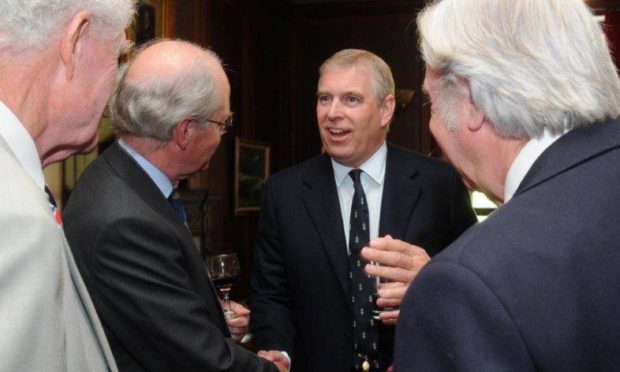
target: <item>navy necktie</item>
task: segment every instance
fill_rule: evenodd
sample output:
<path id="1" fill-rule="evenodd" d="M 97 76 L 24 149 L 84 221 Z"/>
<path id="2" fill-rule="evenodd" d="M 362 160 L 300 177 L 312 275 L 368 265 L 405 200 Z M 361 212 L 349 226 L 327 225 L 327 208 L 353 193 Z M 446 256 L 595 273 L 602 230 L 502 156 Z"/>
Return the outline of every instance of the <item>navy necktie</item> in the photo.
<path id="1" fill-rule="evenodd" d="M 353 315 L 353 334 L 354 352 L 352 364 L 356 371 L 378 370 L 379 366 L 377 357 L 378 351 L 377 345 L 378 335 L 378 325 L 372 314 L 373 300 L 372 293 L 374 292 L 375 280 L 364 272 L 364 264 L 359 255 L 361 249 L 369 243 L 369 216 L 367 200 L 360 179 L 361 169 L 354 169 L 349 173 L 354 185 L 354 193 L 351 208 L 349 242 L 349 266 L 352 292 L 351 296 Z"/>
<path id="2" fill-rule="evenodd" d="M 169 203 L 170 203 L 178 217 L 181 221 L 183 224 L 187 225 L 187 217 L 183 206 L 180 200 L 176 191 L 177 190 L 173 190 L 173 191 L 168 198 Z"/>

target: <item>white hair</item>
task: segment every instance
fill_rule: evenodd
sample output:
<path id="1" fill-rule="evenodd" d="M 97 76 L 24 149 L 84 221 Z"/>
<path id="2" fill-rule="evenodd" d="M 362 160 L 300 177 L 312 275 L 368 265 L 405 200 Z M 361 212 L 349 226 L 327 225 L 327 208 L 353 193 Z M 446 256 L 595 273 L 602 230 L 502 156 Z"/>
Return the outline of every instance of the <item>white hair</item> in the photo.
<path id="1" fill-rule="evenodd" d="M 468 83 L 475 106 L 482 110 L 501 136 L 519 138 L 539 137 L 545 129 L 557 133 L 603 120 L 620 117 L 620 82 L 601 27 L 582 0 L 440 0 L 428 5 L 417 17 L 421 51 L 428 68 L 441 72 L 443 96 L 462 93 L 461 87 Z"/>
<path id="2" fill-rule="evenodd" d="M 0 0 L 0 48 L 9 48 L 16 52 L 31 49 L 42 49 L 49 45 L 74 15 L 81 11 L 88 12 L 92 17 L 92 22 L 96 32 L 92 33 L 103 38 L 115 38 L 131 23 L 135 10 L 136 0 Z"/>
<path id="3" fill-rule="evenodd" d="M 152 43 L 146 44 L 134 55 L 133 59 L 119 69 L 119 82 L 112 94 L 109 104 L 110 113 L 114 128 L 118 133 L 135 135 L 154 138 L 163 141 L 168 141 L 171 137 L 174 126 L 183 119 L 193 119 L 200 125 L 205 125 L 218 109 L 222 107 L 224 96 L 219 90 L 209 57 L 213 58 L 221 66 L 221 60 L 213 51 L 203 48 L 195 44 L 180 40 L 174 41 L 187 47 L 196 48 L 202 51 L 204 57 L 186 61 L 187 65 L 172 74 L 164 74 L 145 81 L 133 82 L 127 80 L 127 74 L 133 63 L 143 50 L 152 45 L 167 40 L 159 40 Z"/>

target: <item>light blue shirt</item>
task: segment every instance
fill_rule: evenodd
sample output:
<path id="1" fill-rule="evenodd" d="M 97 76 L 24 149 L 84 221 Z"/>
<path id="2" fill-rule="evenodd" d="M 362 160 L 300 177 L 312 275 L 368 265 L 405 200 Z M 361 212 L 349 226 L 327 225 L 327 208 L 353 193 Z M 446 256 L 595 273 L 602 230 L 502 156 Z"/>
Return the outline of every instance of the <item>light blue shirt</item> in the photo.
<path id="1" fill-rule="evenodd" d="M 387 146 L 385 141 L 382 146 L 365 162 L 359 167 L 363 172 L 360 176 L 361 183 L 368 203 L 370 228 L 369 232 L 371 240 L 378 237 L 381 206 L 385 174 L 387 154 Z M 349 173 L 353 168 L 345 166 L 332 159 L 332 162 L 342 217 L 344 231 L 348 249 L 348 245 L 350 226 L 350 215 L 352 200 L 354 193 L 353 181 L 349 175 Z"/>
<path id="2" fill-rule="evenodd" d="M 138 164 L 148 175 L 151 179 L 156 185 L 162 193 L 166 199 L 170 196 L 173 190 L 173 185 L 169 178 L 162 172 L 156 167 L 136 151 L 129 145 L 121 139 L 119 139 L 118 142 L 122 149 L 124 149 Z"/>

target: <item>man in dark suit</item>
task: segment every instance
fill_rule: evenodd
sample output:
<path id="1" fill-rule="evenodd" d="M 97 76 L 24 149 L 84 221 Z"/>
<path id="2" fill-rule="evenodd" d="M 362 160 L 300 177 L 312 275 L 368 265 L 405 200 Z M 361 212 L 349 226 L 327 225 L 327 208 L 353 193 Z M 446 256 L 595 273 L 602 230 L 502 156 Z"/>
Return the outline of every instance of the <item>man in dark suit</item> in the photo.
<path id="1" fill-rule="evenodd" d="M 253 291 L 249 303 L 253 313 L 251 328 L 257 347 L 274 353 L 285 352 L 291 360 L 292 371 L 319 371 L 384 370 L 391 363 L 393 327 L 367 316 L 370 311 L 359 308 L 360 300 L 351 299 L 367 285 L 358 281 L 355 266 L 363 268 L 366 262 L 358 259 L 359 248 L 375 237 L 388 235 L 397 241 L 405 241 L 424 247 L 432 257 L 475 222 L 468 195 L 456 172 L 445 163 L 387 144 L 386 137 L 394 110 L 394 84 L 390 69 L 378 56 L 364 50 L 342 50 L 321 65 L 317 97 L 317 116 L 320 134 L 326 153 L 270 177 L 266 183 L 257 239 L 252 279 Z M 367 206 L 368 221 L 362 224 L 362 230 L 370 232 L 364 239 L 353 234 L 352 205 L 356 205 L 356 182 L 361 183 L 364 195 L 360 203 Z M 421 248 L 409 246 L 411 250 L 420 250 L 418 266 L 428 262 L 428 255 Z M 359 182 L 348 176 L 353 169 L 361 169 Z M 372 304 L 375 300 L 368 295 L 360 301 Z"/>
<path id="2" fill-rule="evenodd" d="M 187 42 L 163 41 L 146 47 L 122 70 L 119 84 L 113 94 L 110 104 L 111 120 L 121 139 L 102 154 L 82 175 L 68 202 L 64 217 L 66 234 L 102 322 L 120 371 L 278 371 L 275 365 L 255 355 L 233 341 L 229 329 L 248 327 L 248 309 L 237 307 L 240 316 L 225 320 L 214 288 L 207 277 L 203 261 L 184 222 L 182 210 L 175 211 L 175 200 L 168 201 L 178 181 L 207 166 L 223 135 L 231 125 L 229 105 L 230 87 L 220 61 L 214 53 Z"/>
<path id="3" fill-rule="evenodd" d="M 433 105 L 430 128 L 441 147 L 471 187 L 479 188 L 503 204 L 492 216 L 470 230 L 425 266 L 410 286 L 402 304 L 396 335 L 395 371 L 620 371 L 620 252 L 618 248 L 620 240 L 620 124 L 620 82 L 600 26 L 582 0 L 492 1 L 470 0 L 445 0 L 431 4 L 418 17 L 421 48 L 427 68 L 424 86 Z"/>

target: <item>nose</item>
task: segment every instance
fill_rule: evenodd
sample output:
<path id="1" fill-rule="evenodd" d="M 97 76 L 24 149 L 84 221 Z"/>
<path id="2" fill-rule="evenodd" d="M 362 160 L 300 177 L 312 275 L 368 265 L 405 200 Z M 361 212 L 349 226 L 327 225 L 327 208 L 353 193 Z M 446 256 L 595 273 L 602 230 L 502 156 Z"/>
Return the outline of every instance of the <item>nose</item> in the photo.
<path id="1" fill-rule="evenodd" d="M 328 119 L 332 121 L 340 118 L 343 117 L 342 105 L 339 99 L 334 99 L 329 106 L 327 111 L 327 115 Z"/>

